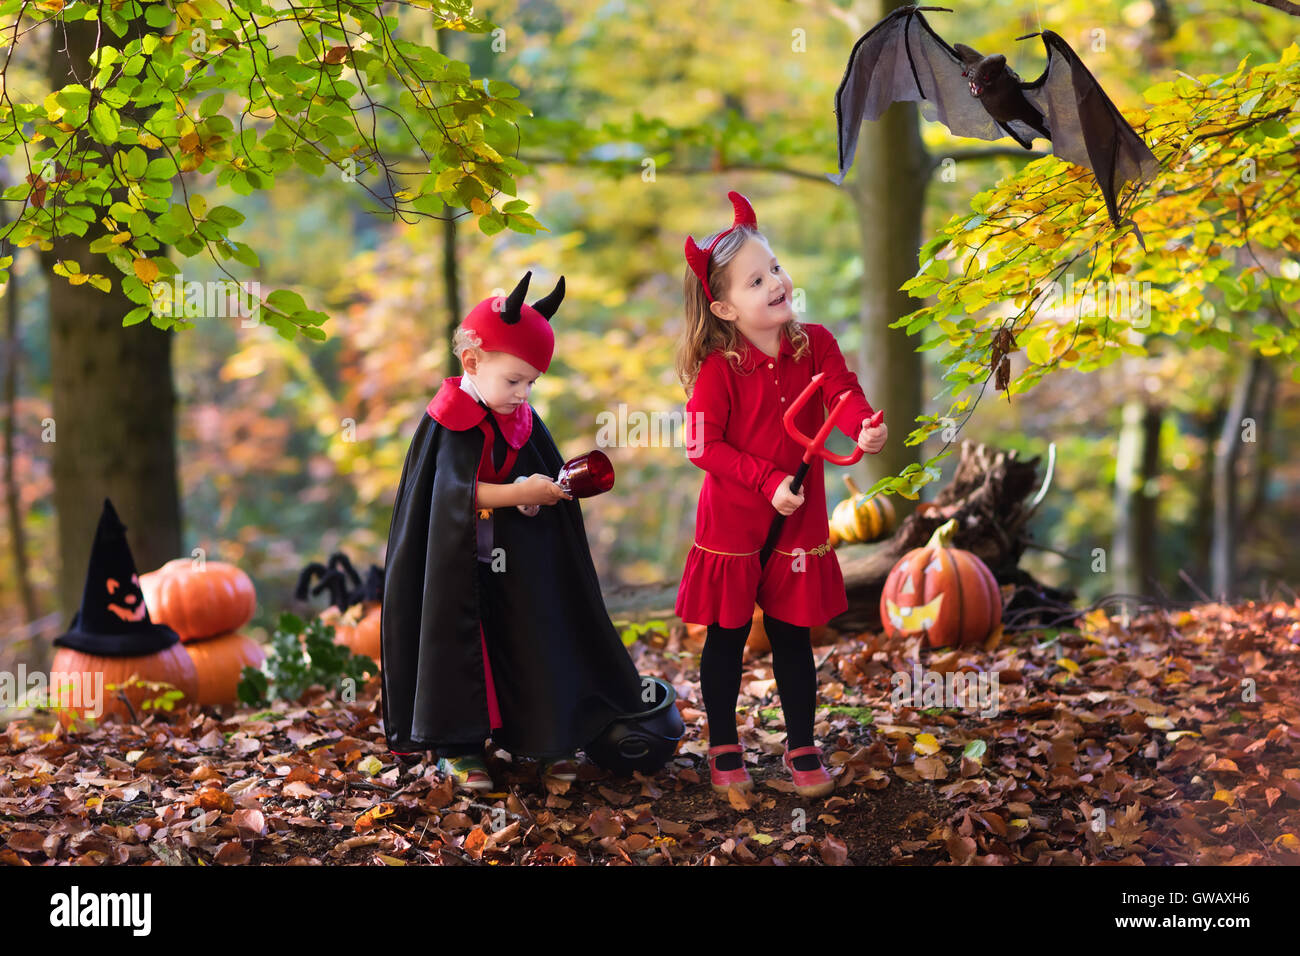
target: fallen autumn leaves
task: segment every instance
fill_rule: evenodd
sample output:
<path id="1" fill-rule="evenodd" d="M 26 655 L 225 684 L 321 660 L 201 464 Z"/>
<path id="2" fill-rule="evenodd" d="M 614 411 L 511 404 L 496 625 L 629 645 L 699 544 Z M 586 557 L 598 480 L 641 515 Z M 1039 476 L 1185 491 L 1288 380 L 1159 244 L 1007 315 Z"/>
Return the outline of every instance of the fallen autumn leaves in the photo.
<path id="1" fill-rule="evenodd" d="M 621 780 L 584 764 L 577 783 L 540 786 L 535 764 L 492 755 L 489 762 L 502 793 L 467 796 L 427 766 L 391 765 L 379 726 L 376 680 L 355 704 L 341 705 L 320 692 L 286 711 L 241 711 L 226 720 L 195 712 L 173 724 L 116 725 L 65 737 L 16 721 L 0 739 L 0 863 L 357 865 L 822 864 L 1300 864 L 1300 717 L 1296 690 L 1300 652 L 1300 602 L 1145 613 L 1125 627 L 1098 611 L 1081 620 L 1081 630 L 921 658 L 924 668 L 941 673 L 966 667 L 999 674 L 1000 711 L 983 717 L 975 710 L 890 708 L 891 675 L 911 670 L 918 643 L 866 632 L 821 649 L 819 733 L 837 791 L 825 800 L 800 800 L 779 763 L 784 738 L 769 658 L 749 659 L 742 687 L 742 733 L 757 785 L 755 792 L 713 796 L 702 756 L 707 747 L 695 656 L 684 652 L 679 639 L 634 647 L 639 671 L 669 679 L 679 691 L 688 730 L 678 756 L 655 776 Z"/>

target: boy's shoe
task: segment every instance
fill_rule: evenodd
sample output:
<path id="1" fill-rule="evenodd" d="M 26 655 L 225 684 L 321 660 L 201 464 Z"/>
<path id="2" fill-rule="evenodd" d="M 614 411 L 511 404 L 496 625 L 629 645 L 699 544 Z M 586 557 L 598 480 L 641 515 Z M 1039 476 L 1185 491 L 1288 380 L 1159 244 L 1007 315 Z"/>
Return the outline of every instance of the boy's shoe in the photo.
<path id="1" fill-rule="evenodd" d="M 392 755 L 398 763 L 405 767 L 409 767 L 418 763 L 424 758 L 426 752 L 401 752 L 389 750 L 390 755 Z"/>
<path id="2" fill-rule="evenodd" d="M 438 770 L 452 777 L 458 787 L 478 791 L 494 791 L 494 784 L 483 760 L 477 755 L 460 756 L 440 758 L 437 765 Z"/>
<path id="3" fill-rule="evenodd" d="M 712 788 L 714 792 L 724 794 L 733 786 L 741 791 L 753 790 L 753 781 L 748 771 L 743 764 L 743 747 L 738 743 L 721 745 L 709 748 L 708 755 Z M 716 760 L 719 755 L 729 752 L 739 752 L 742 756 L 742 764 L 739 769 L 729 770 L 720 770 L 716 768 Z"/>
<path id="4" fill-rule="evenodd" d="M 788 748 L 783 756 L 783 763 L 791 773 L 796 793 L 802 796 L 817 797 L 826 795 L 834 789 L 834 781 L 821 763 L 821 751 L 815 744 L 790 750 Z M 805 754 L 817 755 L 818 759 L 818 768 L 810 771 L 800 771 L 794 767 L 791 759 Z"/>
<path id="5" fill-rule="evenodd" d="M 578 762 L 573 755 L 559 757 L 546 759 L 541 762 L 539 773 L 543 779 L 548 778 L 570 782 L 577 780 Z"/>

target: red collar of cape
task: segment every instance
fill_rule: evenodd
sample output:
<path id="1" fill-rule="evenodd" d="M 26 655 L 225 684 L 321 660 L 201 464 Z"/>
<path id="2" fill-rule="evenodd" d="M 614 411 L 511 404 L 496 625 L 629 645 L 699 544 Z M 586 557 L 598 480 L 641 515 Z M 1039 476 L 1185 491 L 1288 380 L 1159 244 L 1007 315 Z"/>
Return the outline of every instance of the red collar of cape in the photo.
<path id="1" fill-rule="evenodd" d="M 523 446 L 531 433 L 532 421 L 532 410 L 529 403 L 524 402 L 511 414 L 503 415 L 484 407 L 460 386 L 461 376 L 452 376 L 444 379 L 438 392 L 428 403 L 426 410 L 429 415 L 445 427 L 455 431 L 463 431 L 477 426 L 490 414 L 495 418 L 508 445 L 517 450 Z"/>

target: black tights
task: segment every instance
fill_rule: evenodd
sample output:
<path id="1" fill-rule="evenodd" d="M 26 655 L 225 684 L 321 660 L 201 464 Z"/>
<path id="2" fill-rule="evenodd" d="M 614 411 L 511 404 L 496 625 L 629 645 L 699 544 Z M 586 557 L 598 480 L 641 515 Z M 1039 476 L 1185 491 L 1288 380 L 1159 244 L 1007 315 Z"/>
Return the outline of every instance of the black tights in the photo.
<path id="1" fill-rule="evenodd" d="M 787 729 L 787 747 L 792 750 L 812 744 L 816 694 L 816 675 L 808 627 L 790 624 L 764 613 L 764 626 L 772 648 L 773 668 Z M 736 628 L 723 628 L 717 623 L 709 625 L 700 663 L 701 688 L 709 724 L 711 746 L 738 743 L 735 717 L 742 670 L 742 657 L 751 622 Z M 715 764 L 719 770 L 738 769 L 742 765 L 739 753 L 728 753 L 718 757 Z M 803 755 L 792 760 L 797 770 L 813 770 L 820 764 L 816 755 Z"/>

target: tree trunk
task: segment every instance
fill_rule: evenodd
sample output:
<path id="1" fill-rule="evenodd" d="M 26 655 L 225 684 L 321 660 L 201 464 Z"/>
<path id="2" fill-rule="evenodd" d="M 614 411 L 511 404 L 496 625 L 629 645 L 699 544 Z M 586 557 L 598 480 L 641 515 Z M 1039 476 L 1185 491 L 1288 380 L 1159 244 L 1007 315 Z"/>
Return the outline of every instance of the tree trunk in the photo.
<path id="1" fill-rule="evenodd" d="M 1198 482 L 1197 501 L 1191 532 L 1191 550 L 1188 558 L 1192 565 L 1192 580 L 1196 582 L 1198 588 L 1209 583 L 1213 531 L 1215 457 L 1214 446 L 1227 415 L 1227 402 L 1219 401 L 1212 410 L 1197 418 L 1198 433 L 1202 438 L 1206 449 Z"/>
<path id="2" fill-rule="evenodd" d="M 1273 423 L 1278 382 L 1277 368 L 1273 362 L 1265 360 L 1262 370 L 1262 380 L 1253 414 L 1257 424 L 1257 440 L 1252 458 L 1253 486 L 1249 503 L 1245 506 L 1240 524 L 1240 542 L 1254 538 L 1257 523 L 1268 497 L 1267 493 L 1270 474 L 1275 463 L 1272 448 Z"/>
<path id="3" fill-rule="evenodd" d="M 1238 539 L 1238 524 L 1237 466 L 1248 426 L 1245 422 L 1265 360 L 1259 355 L 1252 355 L 1238 380 L 1215 452 L 1213 537 L 1211 551 L 1211 592 L 1221 600 L 1230 600 L 1235 592 L 1236 564 L 1236 550 Z"/>
<path id="4" fill-rule="evenodd" d="M 464 315 L 460 297 L 458 252 L 456 240 L 457 224 L 453 207 L 444 203 L 444 216 L 442 224 L 442 273 L 448 313 L 448 323 L 446 329 L 446 345 L 447 377 L 459 374 L 459 363 L 452 348 L 454 334 Z M 433 30 L 432 43 L 439 52 L 448 56 L 446 30 Z"/>
<path id="5" fill-rule="evenodd" d="M 1122 416 L 1123 422 L 1117 454 L 1114 503 L 1115 515 L 1114 537 L 1111 558 L 1111 571 L 1115 591 L 1126 594 L 1152 594 L 1158 581 L 1157 552 L 1155 546 L 1157 530 L 1157 499 L 1154 493 L 1159 473 L 1159 433 L 1164 413 L 1158 408 L 1141 399 L 1133 399 L 1125 403 Z"/>
<path id="6" fill-rule="evenodd" d="M 919 460 L 922 446 L 906 446 L 903 441 L 922 409 L 923 368 L 921 355 L 914 350 L 919 342 L 901 329 L 890 329 L 888 324 L 922 305 L 898 287 L 917 272 L 928 160 L 920 135 L 916 105 L 896 102 L 877 122 L 864 124 L 855 159 L 856 176 L 845 183 L 857 206 L 862 264 L 861 342 L 857 365 L 864 390 L 873 407 L 885 409 L 891 435 L 880 454 L 864 456 L 852 473 L 864 489 L 880 478 L 900 473 L 905 466 Z M 902 517 L 915 505 L 898 496 L 895 502 Z M 883 0 L 878 7 L 881 17 L 902 3 Z"/>
<path id="7" fill-rule="evenodd" d="M 443 280 L 447 305 L 448 319 L 446 335 L 447 360 L 447 376 L 453 376 L 459 373 L 458 361 L 452 347 L 455 332 L 463 317 L 459 292 L 459 275 L 456 238 L 456 221 L 453 217 L 453 207 L 445 204 L 444 219 L 442 226 L 443 240 L 442 258 Z"/>
<path id="8" fill-rule="evenodd" d="M 52 464 L 60 562 L 58 597 L 60 608 L 68 619 L 80 604 L 92 541 L 105 498 L 110 498 L 128 530 L 128 540 L 139 571 L 149 571 L 181 553 L 179 494 L 175 452 L 174 389 L 171 362 L 171 335 L 146 322 L 124 329 L 122 318 L 136 306 L 120 290 L 121 273 L 102 255 L 89 253 L 90 242 L 104 231 L 96 221 L 83 237 L 71 235 L 54 240 L 53 249 L 40 254 L 49 279 L 51 375 L 53 405 Z M 90 21 L 68 23 L 55 39 L 49 74 L 53 90 L 75 80 L 69 68 L 84 79 L 99 24 Z M 57 260 L 78 261 L 82 273 L 99 273 L 112 278 L 112 290 L 105 294 L 85 283 L 75 286 L 50 271 Z M 67 51 L 58 51 L 66 35 Z"/>
<path id="9" fill-rule="evenodd" d="M 1161 455 L 1160 436 L 1164 418 L 1163 407 L 1148 402 L 1144 407 L 1141 424 L 1142 436 L 1142 453 L 1135 507 L 1135 529 L 1137 536 L 1135 552 L 1137 576 L 1142 589 L 1139 593 L 1152 593 L 1158 588 L 1160 575 L 1158 537 L 1158 485 L 1161 469 Z"/>
<path id="10" fill-rule="evenodd" d="M 3 439 L 4 473 L 3 477 L 5 505 L 10 534 L 15 583 L 23 609 L 25 623 L 30 625 L 37 620 L 38 610 L 31 584 L 27 557 L 24 519 L 15 473 L 15 451 L 17 384 L 21 344 L 19 329 L 19 290 L 16 261 L 10 264 L 9 280 L 5 290 L 6 331 L 5 335 L 4 392 L 5 419 Z M 10 224 L 6 207 L 0 203 L 0 228 Z M 0 254 L 13 256 L 16 251 L 6 239 L 0 250 Z M 0 176 L 0 188 L 8 188 L 8 176 Z"/>

